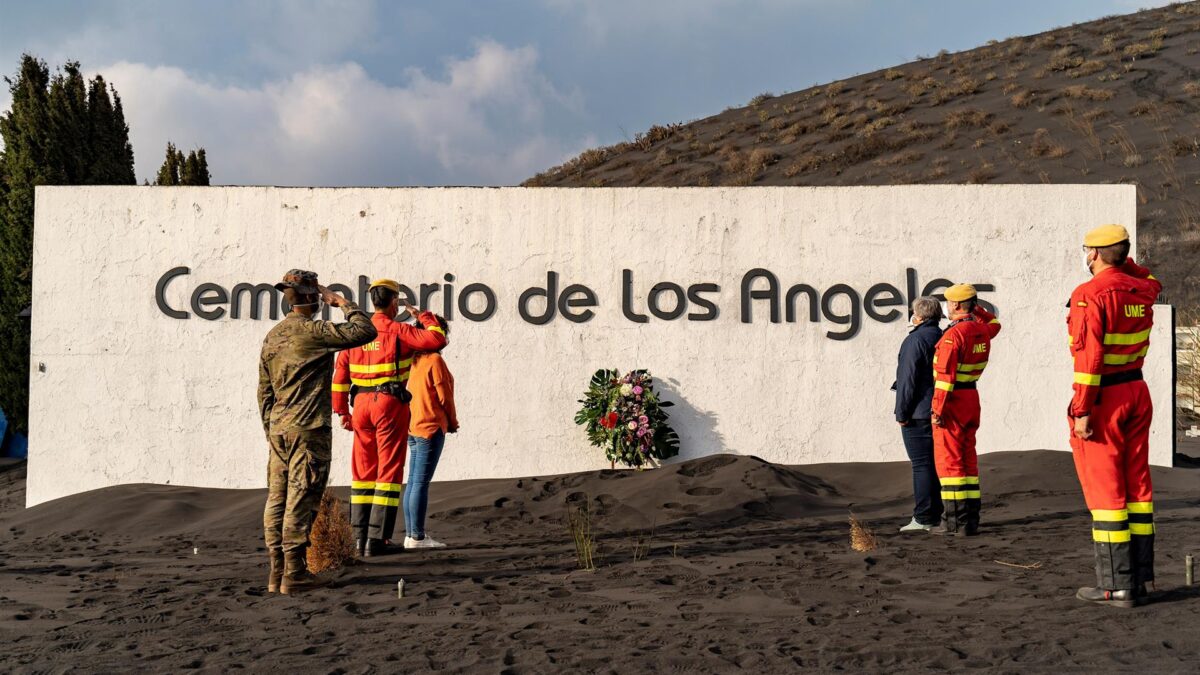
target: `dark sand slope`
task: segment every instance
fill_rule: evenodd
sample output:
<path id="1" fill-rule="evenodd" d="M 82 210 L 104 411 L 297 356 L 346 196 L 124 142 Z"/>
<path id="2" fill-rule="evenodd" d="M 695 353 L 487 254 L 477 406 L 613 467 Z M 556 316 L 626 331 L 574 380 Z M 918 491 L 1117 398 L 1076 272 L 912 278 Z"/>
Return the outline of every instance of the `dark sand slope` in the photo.
<path id="1" fill-rule="evenodd" d="M 787 671 L 802 667 L 875 671 L 981 668 L 993 672 L 1194 672 L 1200 660 L 1200 590 L 1181 589 L 1184 551 L 1200 552 L 1200 470 L 1157 470 L 1160 592 L 1154 606 L 1127 611 L 1084 605 L 1071 597 L 1076 586 L 1090 579 L 1089 525 L 1068 455 L 1050 452 L 997 453 L 982 457 L 986 535 L 972 540 L 898 536 L 894 529 L 908 517 L 907 464 L 778 467 L 750 457 L 716 456 L 647 472 L 607 471 L 551 477 L 436 484 L 430 530 L 456 548 L 434 553 L 397 555 L 344 571 L 337 587 L 297 598 L 264 595 L 265 568 L 260 541 L 262 493 L 140 485 L 106 489 L 23 510 L 23 468 L 0 472 L 0 670 L 7 672 L 171 670 L 291 669 L 297 672 L 407 672 L 440 669 L 486 672 Z M 576 572 L 563 504 L 587 496 L 602 532 L 600 570 Z M 848 549 L 847 504 L 876 527 L 882 546 L 868 556 Z M 654 528 L 649 558 L 634 561 L 635 542 Z M 398 578 L 407 579 L 407 598 L 395 598 Z M 995 560 L 1042 567 L 1029 570 L 999 565 Z"/>
<path id="2" fill-rule="evenodd" d="M 1200 310 L 1199 241 L 1200 204 L 1195 186 L 1200 178 L 1200 3 L 1188 2 L 1005 40 L 963 52 L 941 54 L 805 90 L 764 97 L 691 123 L 653 127 L 631 141 L 589 151 L 524 183 L 531 186 L 572 187 L 798 185 L 868 185 L 954 183 L 1138 184 L 1138 250 L 1165 285 L 1164 295 L 1181 309 Z"/>

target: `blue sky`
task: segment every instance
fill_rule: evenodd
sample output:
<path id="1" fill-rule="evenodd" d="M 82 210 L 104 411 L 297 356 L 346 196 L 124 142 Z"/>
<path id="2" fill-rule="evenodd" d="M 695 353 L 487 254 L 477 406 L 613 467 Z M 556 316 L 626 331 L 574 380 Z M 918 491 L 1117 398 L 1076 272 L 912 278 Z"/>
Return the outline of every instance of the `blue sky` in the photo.
<path id="1" fill-rule="evenodd" d="M 230 184 L 325 185 L 435 185 L 514 184 L 589 147 L 621 141 L 655 124 L 704 118 L 765 91 L 781 93 L 913 60 L 916 56 L 967 49 L 987 42 L 1167 3 L 1144 0 L 873 0 L 443 0 L 424 2 L 340 0 L 166 2 L 41 0 L 0 4 L 0 71 L 14 73 L 21 52 L 30 52 L 55 65 L 72 58 L 113 82 L 124 100 L 132 134 L 139 180 L 155 173 L 168 138 L 183 148 L 206 147 L 215 183 Z M 0 91 L 0 109 L 8 109 L 8 89 Z"/>

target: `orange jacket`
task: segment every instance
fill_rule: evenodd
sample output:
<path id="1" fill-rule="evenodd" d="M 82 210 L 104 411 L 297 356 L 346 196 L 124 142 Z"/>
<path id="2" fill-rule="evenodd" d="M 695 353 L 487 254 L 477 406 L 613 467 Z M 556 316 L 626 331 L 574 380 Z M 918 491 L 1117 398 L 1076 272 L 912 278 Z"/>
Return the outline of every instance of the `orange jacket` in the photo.
<path id="1" fill-rule="evenodd" d="M 935 388 L 931 409 L 932 414 L 941 416 L 947 399 L 958 383 L 973 383 L 979 380 L 988 362 L 991 340 L 1001 331 L 1001 325 L 994 315 L 986 311 L 980 306 L 976 306 L 974 313 L 952 322 L 939 340 L 934 357 L 934 370 Z"/>
<path id="2" fill-rule="evenodd" d="M 1128 259 L 1122 267 L 1105 269 L 1075 289 L 1070 298 L 1067 322 L 1069 346 L 1074 360 L 1074 393 L 1069 412 L 1074 418 L 1089 415 L 1095 405 L 1103 376 L 1141 368 L 1148 350 L 1153 318 L 1153 305 L 1163 286 L 1147 269 Z"/>
<path id="3" fill-rule="evenodd" d="M 410 407 L 411 412 L 409 430 L 411 435 L 428 438 L 438 431 L 447 432 L 457 430 L 459 426 L 454 398 L 454 379 L 441 355 L 437 353 L 418 354 L 412 367 L 408 388 L 412 396 Z"/>
<path id="4" fill-rule="evenodd" d="M 378 334 L 376 339 L 359 347 L 339 352 L 335 362 L 332 389 L 333 411 L 340 415 L 349 414 L 349 394 L 351 386 L 366 387 L 376 386 L 389 382 L 403 383 L 408 379 L 414 351 L 441 349 L 447 344 L 447 339 L 435 316 L 429 312 L 423 312 L 418 319 L 424 329 L 393 320 L 382 313 L 375 313 L 371 320 Z"/>

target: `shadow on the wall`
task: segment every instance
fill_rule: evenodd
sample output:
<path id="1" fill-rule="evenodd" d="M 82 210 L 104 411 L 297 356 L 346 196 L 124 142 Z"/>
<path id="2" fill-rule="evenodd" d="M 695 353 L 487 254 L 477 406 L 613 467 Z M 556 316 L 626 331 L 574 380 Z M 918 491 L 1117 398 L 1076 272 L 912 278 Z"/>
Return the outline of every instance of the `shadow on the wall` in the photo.
<path id="1" fill-rule="evenodd" d="M 701 410 L 690 404 L 681 392 L 678 380 L 655 378 L 656 388 L 661 400 L 673 402 L 674 406 L 667 409 L 670 424 L 680 436 L 680 453 L 666 463 L 674 463 L 720 453 L 731 452 L 726 446 L 724 437 L 717 430 L 718 418 L 715 413 Z"/>

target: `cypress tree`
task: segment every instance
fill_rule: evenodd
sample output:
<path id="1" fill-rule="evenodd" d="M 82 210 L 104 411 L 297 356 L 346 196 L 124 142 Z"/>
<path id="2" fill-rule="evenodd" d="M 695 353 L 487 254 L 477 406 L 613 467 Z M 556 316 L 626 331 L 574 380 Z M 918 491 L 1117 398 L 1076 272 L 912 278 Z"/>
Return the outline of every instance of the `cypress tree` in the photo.
<path id="1" fill-rule="evenodd" d="M 107 88 L 101 76 L 86 84 L 78 62 L 69 62 L 52 77 L 46 63 L 27 54 L 23 55 L 15 78 L 5 78 L 12 95 L 11 109 L 0 114 L 0 136 L 5 144 L 0 154 L 0 346 L 0 406 L 18 431 L 27 431 L 30 334 L 29 320 L 16 316 L 31 303 L 34 190 L 37 185 L 72 184 L 135 184 L 133 155 L 119 98 Z"/>
<path id="2" fill-rule="evenodd" d="M 168 142 L 165 157 L 154 184 L 161 186 L 206 186 L 210 184 L 210 175 L 207 164 L 206 153 L 203 148 L 191 151 L 185 156 L 182 151 L 177 149 L 172 142 Z"/>

